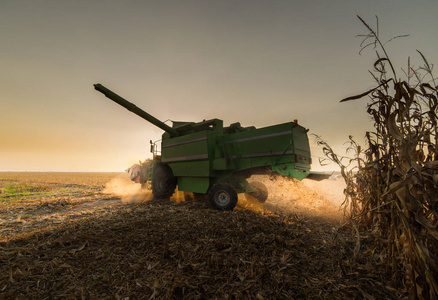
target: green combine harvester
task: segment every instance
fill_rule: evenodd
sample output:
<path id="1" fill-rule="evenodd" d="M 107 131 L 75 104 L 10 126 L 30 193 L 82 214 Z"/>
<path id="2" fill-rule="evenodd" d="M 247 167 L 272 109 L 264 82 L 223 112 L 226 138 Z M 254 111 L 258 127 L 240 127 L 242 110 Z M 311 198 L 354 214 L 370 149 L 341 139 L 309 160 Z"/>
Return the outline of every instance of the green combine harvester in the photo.
<path id="1" fill-rule="evenodd" d="M 94 84 L 95 89 L 110 99 L 165 131 L 162 136 L 161 143 L 161 155 L 158 155 L 157 145 L 151 141 L 151 150 L 154 160 L 138 165 L 138 173 L 130 177 L 152 191 L 155 198 L 167 198 L 172 196 L 177 186 L 179 191 L 192 192 L 195 196 L 207 195 L 213 207 L 219 210 L 231 210 L 236 206 L 238 199 L 238 193 L 245 193 L 261 202 L 267 201 L 268 193 L 266 186 L 260 182 L 254 182 L 248 183 L 247 179 L 253 174 L 271 174 L 276 173 L 283 176 L 301 180 L 309 176 L 310 172 L 311 157 L 307 129 L 297 124 L 297 121 L 260 128 L 250 127 L 243 127 L 237 122 L 225 128 L 221 119 L 213 119 L 200 122 L 174 122 L 171 127 L 152 116 L 100 84 Z"/>

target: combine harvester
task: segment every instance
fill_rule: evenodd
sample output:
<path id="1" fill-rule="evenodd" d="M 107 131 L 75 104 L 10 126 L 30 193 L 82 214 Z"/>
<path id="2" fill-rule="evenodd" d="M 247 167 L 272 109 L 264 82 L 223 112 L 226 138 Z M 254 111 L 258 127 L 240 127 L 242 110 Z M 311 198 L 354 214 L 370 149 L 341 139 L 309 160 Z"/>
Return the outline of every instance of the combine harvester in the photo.
<path id="1" fill-rule="evenodd" d="M 152 190 L 154 198 L 167 198 L 172 196 L 177 186 L 179 191 L 192 192 L 195 196 L 207 194 L 213 208 L 220 210 L 231 210 L 236 206 L 238 199 L 238 193 L 246 193 L 261 202 L 265 202 L 268 197 L 267 187 L 262 182 L 254 182 L 248 183 L 247 178 L 255 174 L 271 174 L 276 173 L 283 176 L 301 180 L 307 177 L 315 179 L 328 178 L 327 174 L 310 173 L 311 157 L 307 129 L 297 124 L 297 121 L 260 128 L 250 127 L 243 127 L 238 123 L 234 123 L 227 127 L 223 127 L 223 121 L 219 119 L 213 119 L 196 123 L 192 122 L 173 122 L 172 128 L 100 84 L 94 84 L 95 89 L 110 99 L 165 131 L 162 136 L 161 143 L 161 155 L 159 155 L 156 143 L 151 142 L 151 151 L 153 155 L 153 160 L 129 168 L 136 174 L 131 174 L 131 179 Z"/>

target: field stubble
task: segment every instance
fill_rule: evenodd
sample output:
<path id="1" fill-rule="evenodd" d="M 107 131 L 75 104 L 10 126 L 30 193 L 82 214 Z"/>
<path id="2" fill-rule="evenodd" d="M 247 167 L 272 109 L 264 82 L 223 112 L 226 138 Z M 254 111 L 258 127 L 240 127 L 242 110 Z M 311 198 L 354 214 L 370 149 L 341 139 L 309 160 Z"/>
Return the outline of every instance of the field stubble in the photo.
<path id="1" fill-rule="evenodd" d="M 265 204 L 256 204 L 239 195 L 239 203 L 234 211 L 224 212 L 212 210 L 208 202 L 191 199 L 190 195 L 178 192 L 169 200 L 157 200 L 128 180 L 126 174 L 116 173 L 0 173 L 1 187 L 13 184 L 24 186 L 44 186 L 48 194 L 43 196 L 27 195 L 14 201 L 3 201 L 0 205 L 0 298 L 71 298 L 135 299 L 174 298 L 202 299 L 206 298 L 295 299 L 361 299 L 396 298 L 388 276 L 376 266 L 380 263 L 365 251 L 352 263 L 354 239 L 349 228 L 337 229 L 343 217 L 339 207 L 342 198 L 343 182 L 336 180 L 319 182 L 287 180 L 280 178 L 273 180 L 265 176 L 257 176 L 251 179 L 265 182 L 271 194 Z"/>

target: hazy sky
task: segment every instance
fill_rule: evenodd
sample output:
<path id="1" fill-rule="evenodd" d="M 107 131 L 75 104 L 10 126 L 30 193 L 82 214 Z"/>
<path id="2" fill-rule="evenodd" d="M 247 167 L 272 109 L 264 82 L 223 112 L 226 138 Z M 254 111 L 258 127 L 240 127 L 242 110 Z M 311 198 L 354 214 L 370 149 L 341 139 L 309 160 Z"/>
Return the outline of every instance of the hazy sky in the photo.
<path id="1" fill-rule="evenodd" d="M 199 121 L 212 118 L 223 119 L 225 125 L 239 121 L 244 126 L 266 126 L 298 119 L 300 124 L 310 129 L 309 133 L 319 134 L 340 151 L 351 133 L 361 143 L 365 132 L 373 127 L 365 109 L 366 99 L 340 104 L 342 98 L 362 92 L 374 85 L 369 71 L 376 57 L 371 49 L 359 55 L 361 39 L 355 36 L 367 32 L 355 15 L 359 15 L 375 28 L 375 15 L 379 15 L 381 39 L 387 40 L 396 35 L 411 34 L 408 38 L 394 40 L 386 46 L 398 70 L 406 67 L 408 55 L 416 65 L 421 63 L 415 49 L 421 50 L 432 63 L 438 62 L 437 14 L 438 1 L 378 0 L 301 1 L 291 0 L 198 0 L 150 1 L 146 0 L 118 1 L 0 0 L 0 170 L 91 171 L 122 171 L 135 162 L 150 157 L 148 140 L 159 140 L 162 131 L 109 100 L 93 89 L 93 83 L 101 83 L 161 120 Z M 320 154 L 312 141 L 314 169 L 318 169 L 317 158 Z"/>

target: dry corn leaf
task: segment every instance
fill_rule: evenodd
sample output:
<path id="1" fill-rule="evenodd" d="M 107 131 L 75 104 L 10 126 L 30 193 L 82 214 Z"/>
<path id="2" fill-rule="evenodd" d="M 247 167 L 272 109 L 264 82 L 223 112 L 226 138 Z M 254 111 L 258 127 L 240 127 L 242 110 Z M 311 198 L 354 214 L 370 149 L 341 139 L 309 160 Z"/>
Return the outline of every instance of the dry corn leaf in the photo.
<path id="1" fill-rule="evenodd" d="M 391 114 L 387 120 L 387 128 L 391 137 L 399 141 L 400 142 L 404 139 L 403 135 L 398 127 L 396 123 L 396 119 L 398 114 L 399 113 L 395 112 Z"/>
<path id="2" fill-rule="evenodd" d="M 419 209 L 415 214 L 415 220 L 419 223 L 425 227 L 429 229 L 434 229 L 437 227 L 433 225 L 432 224 L 426 217 L 421 209 Z"/>

